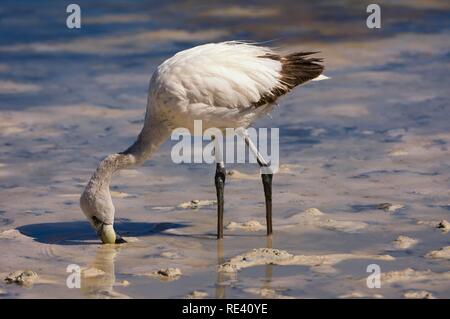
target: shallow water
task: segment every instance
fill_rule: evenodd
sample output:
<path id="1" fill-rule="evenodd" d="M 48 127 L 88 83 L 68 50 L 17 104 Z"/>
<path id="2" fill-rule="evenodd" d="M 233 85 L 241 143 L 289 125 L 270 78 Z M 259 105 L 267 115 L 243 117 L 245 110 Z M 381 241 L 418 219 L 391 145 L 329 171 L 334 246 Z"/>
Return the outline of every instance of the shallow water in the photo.
<path id="1" fill-rule="evenodd" d="M 67 30 L 64 4 L 38 1 L 2 1 L 0 13 L 0 232 L 16 228 L 20 232 L 11 238 L 0 237 L 0 273 L 3 277 L 14 270 L 33 269 L 45 280 L 29 289 L 0 282 L 0 297 L 13 298 L 145 297 L 180 298 L 195 290 L 206 291 L 211 298 L 258 297 L 251 288 L 275 290 L 279 295 L 301 298 L 319 297 L 336 298 L 356 293 L 368 297 L 379 294 L 387 298 L 401 298 L 406 291 L 425 290 L 440 298 L 450 298 L 450 286 L 444 277 L 385 284 L 379 289 L 366 288 L 367 264 L 376 263 L 385 272 L 410 268 L 441 273 L 450 271 L 449 261 L 424 258 L 425 253 L 449 245 L 449 235 L 419 221 L 449 220 L 450 197 L 449 126 L 450 6 L 447 1 L 415 1 L 378 2 L 382 9 L 382 29 L 373 31 L 365 27 L 366 8 L 357 2 L 345 1 L 278 1 L 258 1 L 258 5 L 228 0 L 227 5 L 205 1 L 186 2 L 122 1 L 77 1 L 82 9 L 82 29 Z M 265 41 L 284 50 L 321 50 L 330 80 L 310 83 L 283 98 L 271 116 L 254 123 L 256 127 L 280 127 L 280 163 L 292 165 L 274 177 L 274 236 L 272 246 L 297 255 L 324 255 L 342 253 L 388 254 L 396 258 L 391 261 L 349 259 L 333 265 L 333 272 L 321 272 L 313 267 L 269 265 L 246 268 L 231 276 L 216 271 L 219 264 L 252 249 L 267 246 L 264 232 L 226 231 L 223 246 L 215 240 L 215 206 L 184 210 L 175 207 L 193 199 L 214 199 L 213 165 L 177 165 L 168 160 L 173 142 L 167 142 L 158 154 L 141 168 L 120 172 L 113 180 L 113 191 L 127 193 L 114 197 L 118 233 L 139 240 L 119 247 L 101 246 L 79 209 L 78 197 L 97 164 L 105 155 L 125 149 L 139 132 L 145 110 L 148 81 L 156 66 L 175 52 L 201 43 L 235 39 Z M 231 165 L 227 168 L 255 175 L 256 180 L 227 177 L 225 222 L 264 221 L 263 196 L 256 165 Z M 367 223 L 364 229 L 339 231 L 311 221 L 294 223 L 289 218 L 311 207 L 318 207 L 330 220 Z M 66 268 L 70 264 L 103 269 L 105 275 L 84 280 L 81 289 L 66 288 Z M 163 281 L 143 274 L 166 267 L 179 267 L 183 274 L 177 281 Z M 392 243 L 400 234 L 420 240 L 416 246 L 403 250 L 392 249 Z M 393 213 L 375 208 L 385 202 L 405 205 Z M 161 257 L 162 252 L 174 252 L 176 258 Z"/>

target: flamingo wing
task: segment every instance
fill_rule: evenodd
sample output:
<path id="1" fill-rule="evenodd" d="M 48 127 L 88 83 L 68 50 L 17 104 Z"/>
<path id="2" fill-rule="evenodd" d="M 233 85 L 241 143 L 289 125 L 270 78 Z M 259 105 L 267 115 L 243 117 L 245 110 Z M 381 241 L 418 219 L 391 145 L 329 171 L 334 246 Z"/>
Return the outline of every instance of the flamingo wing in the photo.
<path id="1" fill-rule="evenodd" d="M 199 104 L 242 111 L 253 109 L 275 102 L 278 97 L 285 94 L 298 85 L 318 77 L 324 69 L 320 63 L 322 59 L 310 57 L 314 52 L 300 52 L 282 56 L 270 48 L 240 42 L 232 41 L 231 42 L 213 43 L 203 45 L 179 52 L 159 66 L 152 81 L 154 91 L 161 90 L 173 96 L 189 105 L 195 105 Z"/>

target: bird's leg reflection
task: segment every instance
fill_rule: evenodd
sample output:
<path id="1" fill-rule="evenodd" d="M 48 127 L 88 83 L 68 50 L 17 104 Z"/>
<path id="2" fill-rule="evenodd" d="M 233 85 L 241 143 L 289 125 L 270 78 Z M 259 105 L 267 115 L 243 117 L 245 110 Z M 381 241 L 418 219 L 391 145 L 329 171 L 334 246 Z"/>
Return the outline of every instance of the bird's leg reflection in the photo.
<path id="1" fill-rule="evenodd" d="M 88 297 L 121 297 L 121 294 L 114 292 L 115 276 L 115 259 L 121 247 L 117 245 L 101 245 L 97 251 L 94 259 L 88 268 L 94 268 L 104 272 L 97 275 L 92 275 L 82 274 L 81 286 L 81 290 L 84 295 Z M 126 297 L 124 294 L 122 297 Z"/>
<path id="2" fill-rule="evenodd" d="M 216 289 L 215 298 L 220 299 L 218 298 L 222 299 L 226 298 L 226 285 L 222 284 L 225 280 L 225 273 L 218 271 L 217 274 L 217 278 Z M 217 239 L 217 255 L 218 265 L 220 265 L 224 263 L 223 239 L 219 239 L 218 241 Z"/>
<path id="3" fill-rule="evenodd" d="M 271 264 L 266 264 L 265 269 L 265 278 L 263 288 L 271 289 L 270 288 L 270 284 L 272 280 L 273 272 L 273 265 Z M 268 236 L 267 235 L 266 246 L 268 248 L 273 248 L 273 246 L 272 235 Z"/>

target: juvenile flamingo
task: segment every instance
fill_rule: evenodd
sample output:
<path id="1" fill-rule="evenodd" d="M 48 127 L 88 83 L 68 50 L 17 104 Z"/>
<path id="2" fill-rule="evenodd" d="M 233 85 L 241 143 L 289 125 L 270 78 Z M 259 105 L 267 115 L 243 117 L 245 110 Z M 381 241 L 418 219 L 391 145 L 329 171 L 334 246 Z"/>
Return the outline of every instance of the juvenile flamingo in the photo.
<path id="1" fill-rule="evenodd" d="M 81 209 L 97 232 L 103 243 L 119 243 L 124 241 L 115 232 L 113 227 L 115 210 L 111 197 L 109 187 L 112 176 L 116 171 L 140 165 L 150 158 L 170 135 L 173 129 L 183 127 L 193 132 L 193 120 L 202 120 L 203 129 L 213 127 L 222 130 L 229 128 L 241 128 L 241 136 L 255 155 L 259 165 L 263 167 L 269 165 L 258 152 L 245 129 L 258 118 L 271 111 L 273 105 L 277 98 L 287 93 L 295 87 L 310 80 L 320 80 L 328 78 L 320 74 L 323 72 L 322 59 L 310 57 L 314 52 L 298 52 L 282 56 L 271 48 L 235 41 L 202 45 L 179 52 L 161 64 L 154 73 L 151 79 L 144 125 L 134 144 L 122 152 L 109 155 L 101 162 L 85 188 L 80 200 Z M 226 173 L 224 163 L 216 143 L 216 165 L 215 182 L 217 197 L 217 210 L 218 214 L 217 235 L 219 239 L 223 237 L 224 186 Z M 265 197 L 267 229 L 267 235 L 272 235 L 272 173 L 261 173 Z"/>

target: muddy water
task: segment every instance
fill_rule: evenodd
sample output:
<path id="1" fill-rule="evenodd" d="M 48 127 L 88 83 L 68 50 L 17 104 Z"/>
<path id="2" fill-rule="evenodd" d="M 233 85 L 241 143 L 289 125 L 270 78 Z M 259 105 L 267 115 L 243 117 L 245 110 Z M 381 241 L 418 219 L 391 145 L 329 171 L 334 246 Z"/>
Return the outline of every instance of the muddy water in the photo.
<path id="1" fill-rule="evenodd" d="M 203 2 L 172 3 L 79 1 L 83 17 L 81 30 L 70 30 L 65 27 L 65 7 L 50 2 L 44 6 L 41 1 L 6 2 L 1 6 L 0 63 L 0 272 L 2 278 L 16 270 L 34 270 L 40 277 L 31 288 L 0 282 L 0 298 L 81 298 L 113 298 L 138 297 L 181 298 L 194 291 L 206 292 L 208 298 L 247 297 L 330 297 L 403 297 L 424 290 L 439 298 L 450 298 L 449 259 L 424 257 L 427 253 L 449 245 L 449 234 L 435 227 L 440 220 L 450 220 L 449 120 L 450 7 L 446 1 L 416 1 L 397 1 L 395 5 L 382 2 L 382 29 L 370 30 L 365 27 L 366 8 L 356 2 L 337 2 L 260 1 L 256 7 L 228 1 L 226 5 Z M 157 65 L 176 51 L 202 43 L 234 39 L 265 41 L 284 50 L 321 49 L 330 80 L 308 84 L 282 99 L 270 118 L 262 118 L 255 127 L 280 127 L 280 160 L 285 166 L 274 178 L 274 238 L 268 243 L 263 230 L 227 229 L 223 243 L 215 241 L 216 214 L 214 204 L 190 210 L 176 207 L 192 199 L 209 200 L 216 196 L 213 181 L 214 167 L 206 164 L 176 165 L 169 160 L 172 141 L 167 142 L 158 154 L 142 168 L 120 172 L 113 181 L 118 233 L 136 239 L 123 246 L 101 246 L 78 207 L 78 197 L 101 157 L 125 149 L 134 139 L 142 126 L 149 76 Z M 257 221 L 264 225 L 263 195 L 257 167 L 250 165 L 228 165 L 239 172 L 227 178 L 225 223 Z M 230 273 L 218 272 L 218 265 L 254 249 L 269 246 L 303 258 L 333 260 L 332 264 L 259 264 Z M 67 265 L 98 269 L 100 275 L 83 277 L 80 290 L 66 287 Z M 368 264 L 378 264 L 383 274 L 380 289 L 368 289 L 366 282 Z M 181 269 L 182 275 L 173 281 L 147 275 L 168 267 Z M 402 234 L 418 241 L 404 250 L 393 243 Z M 403 206 L 393 211 L 378 209 L 381 202 Z M 334 262 L 336 253 L 352 257 Z M 325 215 L 308 214 L 314 206 Z M 394 258 L 379 259 L 383 254 Z"/>

